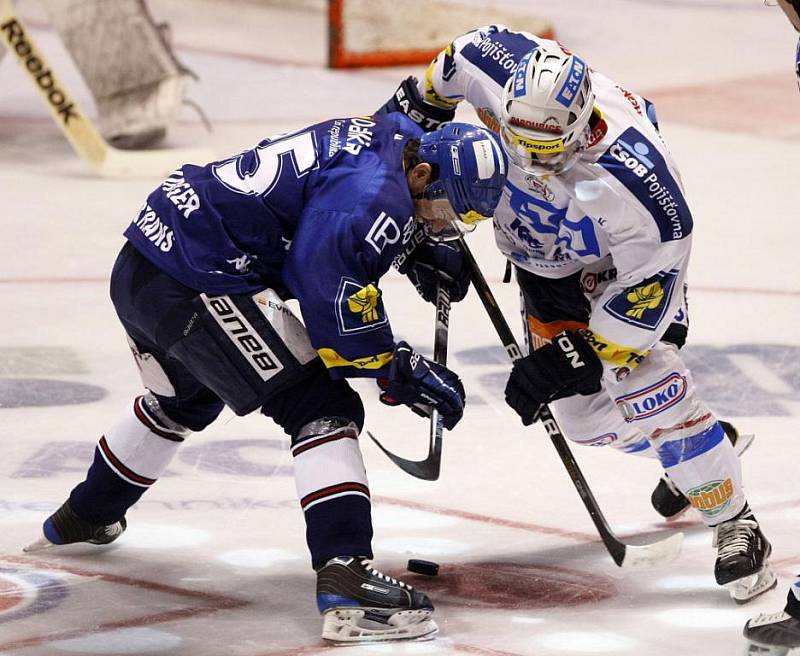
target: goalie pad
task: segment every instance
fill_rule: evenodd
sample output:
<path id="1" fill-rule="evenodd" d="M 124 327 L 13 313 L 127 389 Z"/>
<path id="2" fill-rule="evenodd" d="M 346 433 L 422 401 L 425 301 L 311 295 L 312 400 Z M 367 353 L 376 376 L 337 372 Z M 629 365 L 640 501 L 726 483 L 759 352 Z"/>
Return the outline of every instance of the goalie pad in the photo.
<path id="1" fill-rule="evenodd" d="M 100 132 L 115 147 L 134 149 L 151 147 L 162 140 L 181 109 L 190 72 L 177 59 L 168 42 L 166 24 L 156 25 L 142 0 L 43 0 L 53 24 L 80 71 L 96 102 Z"/>

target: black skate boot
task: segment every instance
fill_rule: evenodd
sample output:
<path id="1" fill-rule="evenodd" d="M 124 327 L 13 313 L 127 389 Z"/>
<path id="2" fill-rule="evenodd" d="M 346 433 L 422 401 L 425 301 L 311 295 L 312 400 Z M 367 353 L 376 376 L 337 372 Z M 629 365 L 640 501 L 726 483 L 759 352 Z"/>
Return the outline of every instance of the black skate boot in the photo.
<path id="1" fill-rule="evenodd" d="M 317 605 L 324 618 L 322 638 L 333 642 L 347 644 L 389 641 L 431 639 L 439 628 L 430 617 L 434 609 L 433 604 L 425 594 L 414 590 L 411 586 L 381 573 L 373 568 L 367 559 L 351 556 L 342 556 L 331 559 L 317 571 Z"/>
<path id="2" fill-rule="evenodd" d="M 744 510 L 735 517 L 714 527 L 714 535 L 712 546 L 717 547 L 718 551 L 715 567 L 715 576 L 717 583 L 728 588 L 731 596 L 736 603 L 744 603 L 776 586 L 777 580 L 767 561 L 771 553 L 771 545 L 760 530 L 759 525 L 749 507 L 745 506 Z"/>
<path id="3" fill-rule="evenodd" d="M 668 521 L 673 521 L 685 513 L 690 507 L 690 502 L 674 484 L 665 472 L 651 495 L 651 503 L 654 509 Z M 754 440 L 755 434 L 748 434 L 740 435 L 735 427 L 727 421 L 718 420 L 736 452 L 737 456 L 741 456 Z"/>
<path id="4" fill-rule="evenodd" d="M 44 536 L 24 549 L 25 552 L 32 552 L 56 545 L 62 545 L 83 542 L 99 545 L 109 544 L 115 540 L 125 531 L 127 524 L 124 517 L 119 521 L 107 526 L 101 526 L 93 525 L 81 519 L 74 513 L 68 499 L 55 513 L 45 520 L 43 527 Z"/>
<path id="5" fill-rule="evenodd" d="M 789 614 L 784 611 L 773 613 L 763 613 L 746 622 L 743 632 L 744 637 L 753 642 L 760 645 L 792 648 L 800 646 L 800 619 Z"/>
<path id="6" fill-rule="evenodd" d="M 743 632 L 744 637 L 757 644 L 772 647 L 780 647 L 791 648 L 800 647 L 800 599 L 790 590 L 785 608 L 781 611 L 773 613 L 763 613 L 749 620 L 745 625 Z M 800 589 L 800 577 L 794 583 L 793 588 Z"/>

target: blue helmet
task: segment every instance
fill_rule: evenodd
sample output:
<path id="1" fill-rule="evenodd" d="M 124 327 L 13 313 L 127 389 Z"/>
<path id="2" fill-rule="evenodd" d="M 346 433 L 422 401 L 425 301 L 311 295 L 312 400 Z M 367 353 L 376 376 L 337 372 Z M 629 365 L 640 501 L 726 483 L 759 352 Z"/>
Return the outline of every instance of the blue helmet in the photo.
<path id="1" fill-rule="evenodd" d="M 446 198 L 461 221 L 468 224 L 491 217 L 500 199 L 506 176 L 506 163 L 503 151 L 493 134 L 485 129 L 465 123 L 452 122 L 444 124 L 436 130 L 425 134 L 421 137 L 418 153 L 421 160 L 434 166 L 434 171 L 438 171 L 438 178 L 425 188 L 424 197 L 429 200 Z"/>

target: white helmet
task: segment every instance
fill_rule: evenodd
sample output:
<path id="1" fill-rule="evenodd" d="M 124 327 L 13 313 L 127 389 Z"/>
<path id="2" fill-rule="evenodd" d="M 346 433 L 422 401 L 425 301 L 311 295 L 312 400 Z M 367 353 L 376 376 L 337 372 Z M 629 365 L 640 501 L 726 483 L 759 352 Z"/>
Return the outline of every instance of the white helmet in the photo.
<path id="1" fill-rule="evenodd" d="M 588 68 L 580 58 L 559 48 L 539 46 L 522 57 L 514 73 L 508 80 L 502 93 L 501 134 L 503 146 L 511 160 L 526 171 L 536 174 L 547 172 L 563 172 L 573 164 L 588 142 L 590 133 L 589 122 L 593 110 L 594 100 Z"/>

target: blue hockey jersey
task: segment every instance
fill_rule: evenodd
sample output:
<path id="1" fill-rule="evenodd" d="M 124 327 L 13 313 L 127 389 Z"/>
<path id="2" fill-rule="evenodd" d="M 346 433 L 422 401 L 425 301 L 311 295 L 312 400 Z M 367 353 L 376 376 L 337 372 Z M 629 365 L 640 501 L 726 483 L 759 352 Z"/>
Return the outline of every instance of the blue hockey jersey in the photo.
<path id="1" fill-rule="evenodd" d="M 170 175 L 150 196 L 124 235 L 155 266 L 191 289 L 216 295 L 253 293 L 267 287 L 298 300 L 311 341 L 334 377 L 384 375 L 395 344 L 377 282 L 392 264 L 406 257 L 421 239 L 402 163 L 402 152 L 408 140 L 422 135 L 419 127 L 400 113 L 383 116 L 333 119 L 290 134 L 268 138 L 236 156 L 201 166 L 186 164 Z"/>

